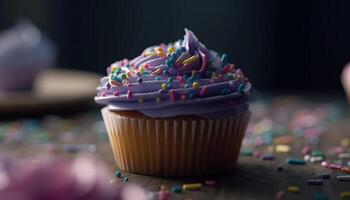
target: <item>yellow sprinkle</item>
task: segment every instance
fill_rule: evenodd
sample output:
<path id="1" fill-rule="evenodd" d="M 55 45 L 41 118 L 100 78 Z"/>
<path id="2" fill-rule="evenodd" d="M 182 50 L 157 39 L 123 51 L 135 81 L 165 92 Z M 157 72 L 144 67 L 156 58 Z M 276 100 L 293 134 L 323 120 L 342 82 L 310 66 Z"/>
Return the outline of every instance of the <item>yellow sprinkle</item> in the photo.
<path id="1" fill-rule="evenodd" d="M 197 82 L 193 82 L 193 87 L 194 89 L 198 89 L 199 87 L 199 83 Z"/>
<path id="2" fill-rule="evenodd" d="M 269 145 L 267 149 L 268 154 L 269 153 L 273 153 L 274 152 L 274 148 L 273 145 Z"/>
<path id="3" fill-rule="evenodd" d="M 175 51 L 175 48 L 171 46 L 166 50 L 170 53 L 171 53 Z"/>
<path id="4" fill-rule="evenodd" d="M 343 138 L 341 141 L 341 145 L 345 147 L 346 147 L 350 146 L 350 139 L 348 138 Z"/>
<path id="5" fill-rule="evenodd" d="M 275 151 L 281 153 L 288 153 L 290 150 L 290 146 L 288 145 L 276 145 L 275 147 Z"/>
<path id="6" fill-rule="evenodd" d="M 288 192 L 294 193 L 298 193 L 300 190 L 300 188 L 296 186 L 289 186 L 287 190 L 288 190 Z"/>
<path id="7" fill-rule="evenodd" d="M 189 58 L 183 61 L 182 64 L 189 64 L 195 61 L 199 58 L 199 57 L 195 55 L 193 56 L 192 56 Z"/>
<path id="8" fill-rule="evenodd" d="M 165 83 L 164 82 L 161 86 L 163 90 L 167 90 L 167 84 Z"/>
<path id="9" fill-rule="evenodd" d="M 345 191 L 340 193 L 340 197 L 343 199 L 348 198 L 350 198 L 350 191 Z"/>
<path id="10" fill-rule="evenodd" d="M 165 53 L 161 51 L 157 51 L 157 55 L 160 57 L 165 57 L 167 55 Z"/>
<path id="11" fill-rule="evenodd" d="M 139 71 L 141 74 L 145 72 L 143 71 L 145 71 L 143 67 L 140 67 Z"/>
<path id="12" fill-rule="evenodd" d="M 152 52 L 148 51 L 150 52 L 145 52 L 144 55 L 147 56 L 155 56 L 158 54 L 156 52 Z"/>
<path id="13" fill-rule="evenodd" d="M 184 190 L 200 190 L 202 188 L 202 184 L 200 183 L 196 183 L 192 184 L 184 184 L 183 187 Z"/>

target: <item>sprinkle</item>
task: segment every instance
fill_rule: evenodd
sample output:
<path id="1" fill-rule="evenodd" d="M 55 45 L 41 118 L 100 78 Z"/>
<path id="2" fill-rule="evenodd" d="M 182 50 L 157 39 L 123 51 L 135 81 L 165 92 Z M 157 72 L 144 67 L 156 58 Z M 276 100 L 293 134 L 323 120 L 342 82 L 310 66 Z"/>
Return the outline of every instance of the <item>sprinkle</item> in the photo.
<path id="1" fill-rule="evenodd" d="M 307 163 L 305 161 L 301 159 L 287 158 L 286 161 L 288 164 L 299 165 L 304 165 Z"/>
<path id="2" fill-rule="evenodd" d="M 200 96 L 203 96 L 207 94 L 208 90 L 207 86 L 204 86 L 200 91 Z"/>
<path id="3" fill-rule="evenodd" d="M 199 83 L 197 82 L 193 82 L 193 84 L 192 85 L 194 89 L 198 89 L 199 87 Z"/>
<path id="4" fill-rule="evenodd" d="M 119 91 L 116 91 L 112 94 L 115 96 L 119 96 L 120 95 Z"/>
<path id="5" fill-rule="evenodd" d="M 202 184 L 200 183 L 195 183 L 191 184 L 184 184 L 182 188 L 185 190 L 200 190 L 202 188 Z"/>
<path id="6" fill-rule="evenodd" d="M 284 198 L 285 194 L 286 193 L 282 190 L 280 191 L 278 191 L 275 196 L 277 200 L 282 200 Z"/>
<path id="7" fill-rule="evenodd" d="M 124 72 L 123 74 L 120 74 L 120 78 L 123 80 L 127 78 L 127 76 Z"/>
<path id="8" fill-rule="evenodd" d="M 170 195 L 169 191 L 159 191 L 158 194 L 158 199 L 161 200 L 167 200 L 168 199 Z"/>
<path id="9" fill-rule="evenodd" d="M 265 154 L 261 156 L 261 159 L 264 160 L 273 160 L 276 158 L 271 154 Z"/>
<path id="10" fill-rule="evenodd" d="M 155 76 L 155 80 L 161 80 L 161 77 L 157 76 L 156 78 Z"/>
<path id="11" fill-rule="evenodd" d="M 167 82 L 172 83 L 173 81 L 172 77 L 168 77 Z"/>
<path id="12" fill-rule="evenodd" d="M 341 172 L 345 173 L 350 174 L 350 167 L 343 167 L 339 170 L 341 170 Z"/>
<path id="13" fill-rule="evenodd" d="M 308 153 L 307 155 L 304 155 L 304 159 L 305 161 L 309 161 L 311 157 Z"/>
<path id="14" fill-rule="evenodd" d="M 204 184 L 208 186 L 215 186 L 216 185 L 216 181 L 212 180 L 208 180 L 204 181 Z"/>
<path id="15" fill-rule="evenodd" d="M 168 47 L 167 51 L 170 53 L 176 52 L 174 51 L 177 50 L 173 47 L 172 46 Z"/>
<path id="16" fill-rule="evenodd" d="M 160 190 L 162 191 L 166 191 L 170 189 L 169 188 L 167 185 L 163 184 L 160 186 Z"/>
<path id="17" fill-rule="evenodd" d="M 333 163 L 330 163 L 329 166 L 330 169 L 339 170 L 342 168 L 342 167 L 343 166 L 339 165 Z"/>
<path id="18" fill-rule="evenodd" d="M 338 175 L 336 178 L 337 180 L 342 181 L 350 181 L 350 175 Z"/>
<path id="19" fill-rule="evenodd" d="M 298 193 L 300 190 L 300 188 L 296 186 L 290 186 L 287 188 L 288 192 L 294 193 Z"/>
<path id="20" fill-rule="evenodd" d="M 176 95 L 175 90 L 171 90 L 169 91 L 170 99 L 171 101 L 175 102 L 176 100 Z"/>
<path id="21" fill-rule="evenodd" d="M 306 179 L 306 183 L 309 185 L 323 185 L 323 180 L 321 179 L 308 179 L 307 181 Z"/>
<path id="22" fill-rule="evenodd" d="M 189 58 L 183 61 L 182 64 L 190 64 L 194 62 L 200 58 L 196 55 L 195 55 L 193 56 L 192 56 Z"/>
<path id="23" fill-rule="evenodd" d="M 343 199 L 347 199 L 350 198 L 350 191 L 344 191 L 340 193 L 340 197 Z"/>
<path id="24" fill-rule="evenodd" d="M 250 148 L 242 148 L 240 152 L 241 155 L 246 156 L 251 156 L 253 154 L 253 150 Z"/>
<path id="25" fill-rule="evenodd" d="M 293 137 L 288 135 L 284 136 L 275 137 L 273 140 L 273 143 L 276 144 L 291 144 L 293 141 Z"/>
<path id="26" fill-rule="evenodd" d="M 322 163 L 321 161 L 321 166 L 327 168 L 331 168 L 329 167 L 330 165 L 328 162 L 324 161 Z"/>
<path id="27" fill-rule="evenodd" d="M 312 151 L 311 156 L 317 157 L 316 156 L 326 157 L 325 156 L 325 154 L 321 151 L 317 150 L 313 150 L 315 151 Z"/>
<path id="28" fill-rule="evenodd" d="M 115 173 L 116 178 L 117 177 L 121 177 L 122 174 L 121 173 L 118 169 Z"/>
<path id="29" fill-rule="evenodd" d="M 327 195 L 323 192 L 316 192 L 315 194 L 315 198 L 313 199 L 318 200 L 328 200 L 328 199 Z"/>
<path id="30" fill-rule="evenodd" d="M 128 90 L 127 93 L 127 99 L 130 99 L 128 100 L 132 99 L 132 96 L 133 94 L 131 90 Z"/>
<path id="31" fill-rule="evenodd" d="M 127 176 L 123 178 L 123 182 L 127 182 L 129 179 Z"/>
<path id="32" fill-rule="evenodd" d="M 304 155 L 309 154 L 311 150 L 310 149 L 308 146 L 304 146 L 302 149 L 302 154 Z"/>
<path id="33" fill-rule="evenodd" d="M 148 51 L 150 52 L 145 52 L 144 55 L 147 56 L 156 56 L 157 54 L 158 53 L 152 52 Z"/>
<path id="34" fill-rule="evenodd" d="M 338 156 L 339 159 L 349 159 L 350 157 L 350 153 L 340 153 Z"/>
<path id="35" fill-rule="evenodd" d="M 182 193 L 182 188 L 179 186 L 175 186 L 171 188 L 171 191 L 175 193 Z"/>
<path id="36" fill-rule="evenodd" d="M 310 158 L 310 162 L 314 163 L 318 162 L 322 162 L 324 159 L 324 157 L 320 156 L 313 156 L 311 157 Z"/>
<path id="37" fill-rule="evenodd" d="M 143 79 L 141 78 L 139 78 L 138 77 L 137 82 L 141 84 L 143 81 Z"/>
<path id="38" fill-rule="evenodd" d="M 318 177 L 318 178 L 325 179 L 330 179 L 330 174 L 320 174 Z"/>
<path id="39" fill-rule="evenodd" d="M 275 151 L 281 153 L 288 153 L 290 150 L 290 146 L 288 145 L 276 145 L 275 147 Z"/>
<path id="40" fill-rule="evenodd" d="M 166 83 L 163 83 L 161 86 L 163 90 L 167 90 L 168 87 Z"/>

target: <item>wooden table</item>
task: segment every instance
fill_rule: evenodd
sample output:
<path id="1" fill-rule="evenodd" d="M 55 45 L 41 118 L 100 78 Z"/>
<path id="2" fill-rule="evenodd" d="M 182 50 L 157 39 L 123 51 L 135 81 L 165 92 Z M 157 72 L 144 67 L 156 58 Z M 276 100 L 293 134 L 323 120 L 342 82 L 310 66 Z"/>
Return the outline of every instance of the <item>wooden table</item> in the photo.
<path id="1" fill-rule="evenodd" d="M 228 199 L 274 199 L 276 192 L 282 190 L 286 191 L 285 199 L 314 199 L 315 192 L 323 192 L 328 195 L 328 199 L 339 199 L 339 195 L 341 191 L 350 190 L 350 182 L 340 182 L 335 179 L 336 172 L 321 167 L 319 163 L 309 163 L 298 166 L 285 164 L 285 159 L 290 156 L 303 158 L 300 152 L 305 143 L 304 138 L 296 138 L 291 145 L 292 149 L 290 153 L 276 153 L 276 159 L 269 161 L 262 161 L 261 159 L 251 156 L 240 156 L 236 168 L 232 173 L 218 176 L 173 178 L 169 177 L 155 177 L 145 176 L 124 172 L 123 175 L 129 177 L 128 183 L 136 183 L 144 186 L 148 191 L 158 192 L 161 185 L 166 185 L 170 188 L 173 186 L 181 186 L 186 183 L 191 183 L 202 182 L 206 180 L 215 180 L 218 184 L 212 187 L 208 186 L 204 186 L 201 190 L 195 191 L 184 191 L 180 194 L 172 193 L 171 191 L 170 199 Z M 60 149 L 61 145 L 67 142 L 62 139 L 63 133 L 74 129 L 76 135 L 69 143 L 95 143 L 97 147 L 96 155 L 101 159 L 110 167 L 111 175 L 111 179 L 119 180 L 113 176 L 116 167 L 107 138 L 101 139 L 100 133 L 97 137 L 96 130 L 91 127 L 96 125 L 97 120 L 100 126 L 102 124 L 99 114 L 97 110 L 91 112 L 60 118 L 58 126 L 63 127 L 68 126 L 62 130 L 58 130 L 48 133 L 52 138 L 43 144 L 52 143 L 57 147 L 56 155 L 69 154 Z M 347 109 L 342 109 L 345 113 L 341 118 L 331 123 L 328 131 L 321 135 L 319 144 L 312 145 L 312 149 L 317 149 L 325 151 L 333 146 L 339 145 L 341 138 L 349 137 L 349 117 Z M 34 157 L 35 153 L 42 151 L 42 147 L 37 145 L 29 144 L 19 146 L 10 142 L 0 146 L 0 152 L 9 152 L 23 156 L 30 157 Z M 294 109 L 294 106 L 304 107 L 304 101 L 299 103 L 298 99 L 293 100 L 293 107 L 286 104 L 291 104 L 290 100 L 281 99 L 279 100 L 268 100 L 268 108 L 273 116 L 273 111 L 280 109 L 287 105 L 288 109 Z M 304 180 L 315 177 L 321 173 L 330 173 L 332 177 L 330 180 L 325 180 L 323 186 L 308 186 Z M 289 193 L 285 190 L 291 185 L 300 186 L 300 193 Z M 266 153 L 267 145 L 253 148 Z M 278 171 L 277 166 L 283 162 L 284 171 Z M 346 108 L 346 101 L 341 100 L 342 108 Z M 327 105 L 333 105 L 334 102 L 328 102 Z M 258 107 L 252 106 L 253 112 Z M 332 155 L 326 158 L 332 160 Z"/>

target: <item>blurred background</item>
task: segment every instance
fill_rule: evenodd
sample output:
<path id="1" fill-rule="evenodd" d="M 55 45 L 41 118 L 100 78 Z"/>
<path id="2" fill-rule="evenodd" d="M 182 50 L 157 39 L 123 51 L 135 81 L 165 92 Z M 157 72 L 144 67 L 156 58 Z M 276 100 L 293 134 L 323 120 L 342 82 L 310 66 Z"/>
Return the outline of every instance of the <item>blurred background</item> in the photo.
<path id="1" fill-rule="evenodd" d="M 57 67 L 79 69 L 101 73 L 105 73 L 106 66 L 115 61 L 124 58 L 132 58 L 140 54 L 143 49 L 151 45 L 173 41 L 183 37 L 185 27 L 191 29 L 206 46 L 219 52 L 229 54 L 231 61 L 242 68 L 249 77 L 255 88 L 265 91 L 315 91 L 325 93 L 331 92 L 341 93 L 342 89 L 339 77 L 343 67 L 350 59 L 350 28 L 349 24 L 350 14 L 350 1 L 297 0 L 291 1 L 265 0 L 224 0 L 220 1 L 200 0 L 188 1 L 184 0 L 170 1 L 157 0 L 153 1 L 132 1 L 128 0 L 112 1 L 80 0 L 72 1 L 50 0 L 34 0 L 30 1 L 14 0 L 0 0 L 0 30 L 9 28 L 21 17 L 28 18 L 51 38 L 57 46 L 59 55 Z"/>

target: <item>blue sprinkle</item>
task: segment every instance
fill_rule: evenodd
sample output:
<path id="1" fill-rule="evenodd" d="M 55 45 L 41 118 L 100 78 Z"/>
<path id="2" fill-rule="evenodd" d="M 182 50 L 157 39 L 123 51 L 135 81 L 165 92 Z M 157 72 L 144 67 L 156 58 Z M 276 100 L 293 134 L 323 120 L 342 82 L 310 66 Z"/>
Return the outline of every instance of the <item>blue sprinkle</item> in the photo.
<path id="1" fill-rule="evenodd" d="M 171 53 L 171 57 L 174 61 L 177 57 L 176 53 L 172 52 L 174 53 Z"/>
<path id="2" fill-rule="evenodd" d="M 166 60 L 166 64 L 168 67 L 172 67 L 173 64 L 170 59 L 168 59 Z"/>
<path id="3" fill-rule="evenodd" d="M 116 178 L 117 177 L 121 177 L 122 174 L 121 173 L 118 169 L 115 173 Z"/>
<path id="4" fill-rule="evenodd" d="M 155 76 L 155 80 L 161 80 L 161 77 L 157 76 L 156 78 Z"/>
<path id="5" fill-rule="evenodd" d="M 184 88 L 189 88 L 189 84 L 184 84 Z"/>
<path id="6" fill-rule="evenodd" d="M 264 160 L 273 160 L 276 158 L 271 154 L 265 154 L 261 156 L 261 159 Z"/>
<path id="7" fill-rule="evenodd" d="M 129 68 L 130 68 L 130 64 L 126 64 L 126 67 Z"/>
<path id="8" fill-rule="evenodd" d="M 173 81 L 172 77 L 169 77 L 167 80 L 167 82 L 172 83 Z"/>
<path id="9" fill-rule="evenodd" d="M 328 199 L 327 195 L 323 192 L 316 192 L 315 194 L 315 198 L 313 199 L 318 200 L 328 200 Z"/>
<path id="10" fill-rule="evenodd" d="M 187 80 L 188 76 L 185 74 L 182 76 L 184 80 Z"/>
<path id="11" fill-rule="evenodd" d="M 307 181 L 306 179 L 306 183 L 309 185 L 323 185 L 323 180 L 321 179 L 308 179 Z"/>
<path id="12" fill-rule="evenodd" d="M 143 82 L 142 78 L 138 78 L 137 81 L 137 82 L 141 84 Z"/>
<path id="13" fill-rule="evenodd" d="M 158 92 L 161 93 L 165 93 L 165 90 L 161 89 L 159 89 Z"/>

